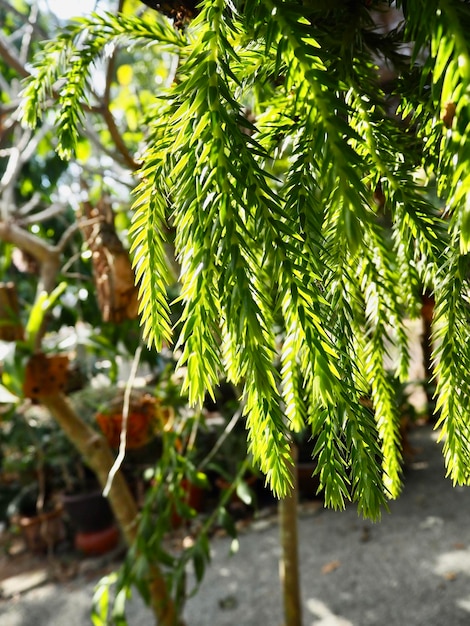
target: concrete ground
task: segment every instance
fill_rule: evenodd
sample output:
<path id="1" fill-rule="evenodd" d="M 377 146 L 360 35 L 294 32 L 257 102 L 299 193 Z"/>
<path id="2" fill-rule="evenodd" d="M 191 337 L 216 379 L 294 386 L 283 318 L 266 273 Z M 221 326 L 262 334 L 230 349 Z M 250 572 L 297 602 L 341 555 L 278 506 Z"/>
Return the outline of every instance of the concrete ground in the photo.
<path id="1" fill-rule="evenodd" d="M 360 519 L 353 505 L 343 512 L 336 512 L 317 507 L 308 507 L 300 512 L 299 526 L 302 597 L 304 626 L 470 626 L 470 489 L 455 487 L 445 478 L 440 446 L 435 443 L 436 435 L 429 426 L 416 427 L 411 434 L 411 444 L 420 450 L 405 473 L 405 488 L 400 498 L 392 503 L 380 522 L 376 524 Z M 279 554 L 278 527 L 274 518 L 252 523 L 239 537 L 239 552 L 229 557 L 230 540 L 222 537 L 212 539 L 212 561 L 199 592 L 186 603 L 185 615 L 188 626 L 282 626 L 283 615 L 278 572 Z M 90 626 L 90 600 L 96 578 L 90 579 L 83 576 L 65 584 L 43 584 L 35 589 L 0 602 L 0 626 Z M 128 608 L 128 626 L 152 626 L 152 615 L 136 600 Z"/>

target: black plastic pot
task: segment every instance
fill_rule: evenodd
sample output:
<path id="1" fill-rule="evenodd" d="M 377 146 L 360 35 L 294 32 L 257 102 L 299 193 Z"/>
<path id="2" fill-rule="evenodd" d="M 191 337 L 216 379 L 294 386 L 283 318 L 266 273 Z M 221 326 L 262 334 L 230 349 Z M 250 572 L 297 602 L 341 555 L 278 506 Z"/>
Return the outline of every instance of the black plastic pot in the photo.
<path id="1" fill-rule="evenodd" d="M 66 494 L 62 495 L 62 501 L 65 513 L 66 513 L 72 526 L 76 531 L 85 533 L 103 530 L 114 524 L 114 517 L 108 501 L 99 490 L 95 491 L 70 495 Z"/>

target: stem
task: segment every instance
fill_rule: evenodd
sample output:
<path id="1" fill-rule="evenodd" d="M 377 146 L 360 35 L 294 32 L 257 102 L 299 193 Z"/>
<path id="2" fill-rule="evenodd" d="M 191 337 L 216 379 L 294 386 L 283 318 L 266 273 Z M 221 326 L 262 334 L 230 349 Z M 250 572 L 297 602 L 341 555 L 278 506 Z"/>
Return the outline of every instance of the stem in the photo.
<path id="1" fill-rule="evenodd" d="M 141 165 L 133 159 L 129 152 L 115 121 L 114 117 L 109 108 L 105 107 L 102 111 L 102 115 L 108 128 L 111 137 L 121 159 L 130 170 L 133 171 L 137 170 Z"/>
<path id="2" fill-rule="evenodd" d="M 427 400 L 427 407 L 428 415 L 434 415 L 435 401 L 434 396 L 435 390 L 433 360 L 433 333 L 432 329 L 434 312 L 434 296 L 430 293 L 425 293 L 422 297 L 422 305 L 421 314 L 422 330 L 421 341 L 424 375 L 424 388 Z"/>
<path id="3" fill-rule="evenodd" d="M 112 487 L 112 483 L 124 460 L 126 451 L 127 430 L 131 393 L 135 380 L 142 350 L 142 345 L 139 345 L 135 353 L 130 374 L 129 380 L 126 386 L 124 396 L 124 401 L 122 415 L 122 422 L 118 454 L 111 468 L 108 473 L 106 484 L 104 488 L 103 495 L 107 497 Z"/>
<path id="4" fill-rule="evenodd" d="M 297 519 L 298 497 L 298 484 L 296 468 L 297 454 L 297 448 L 293 442 L 291 448 L 292 488 L 290 494 L 280 500 L 278 509 L 281 539 L 282 556 L 280 563 L 280 577 L 283 594 L 284 606 L 285 626 L 302 626 L 302 613 L 300 593 L 300 580 L 298 554 L 298 538 Z"/>

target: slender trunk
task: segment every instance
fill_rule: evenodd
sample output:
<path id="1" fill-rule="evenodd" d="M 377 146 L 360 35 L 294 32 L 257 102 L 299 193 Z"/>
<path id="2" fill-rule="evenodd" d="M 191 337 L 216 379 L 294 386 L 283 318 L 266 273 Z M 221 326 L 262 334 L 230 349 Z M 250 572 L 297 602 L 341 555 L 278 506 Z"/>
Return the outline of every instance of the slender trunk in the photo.
<path id="1" fill-rule="evenodd" d="M 293 486 L 290 494 L 279 502 L 279 515 L 282 555 L 280 565 L 280 576 L 283 595 L 284 606 L 285 626 L 302 626 L 302 618 L 298 548 L 298 515 L 298 485 L 296 468 L 297 450 L 294 444 L 292 444 L 292 466 Z"/>
<path id="2" fill-rule="evenodd" d="M 434 414 L 435 398 L 434 400 L 435 385 L 433 381 L 433 363 L 432 352 L 433 354 L 432 327 L 435 301 L 434 296 L 430 293 L 425 293 L 422 298 L 422 307 L 421 311 L 422 329 L 421 343 L 423 359 L 424 379 L 424 386 L 427 399 L 428 411 L 430 416 Z"/>
<path id="3" fill-rule="evenodd" d="M 85 461 L 95 473 L 103 489 L 114 461 L 112 453 L 105 439 L 90 427 L 77 415 L 64 395 L 60 394 L 41 397 L 41 402 L 50 412 L 64 432 L 83 457 Z M 128 546 L 133 545 L 137 535 L 138 509 L 134 498 L 122 473 L 119 471 L 115 474 L 108 498 L 113 511 Z M 182 626 L 162 572 L 157 564 L 152 564 L 148 583 L 151 596 L 151 604 L 159 626 Z"/>

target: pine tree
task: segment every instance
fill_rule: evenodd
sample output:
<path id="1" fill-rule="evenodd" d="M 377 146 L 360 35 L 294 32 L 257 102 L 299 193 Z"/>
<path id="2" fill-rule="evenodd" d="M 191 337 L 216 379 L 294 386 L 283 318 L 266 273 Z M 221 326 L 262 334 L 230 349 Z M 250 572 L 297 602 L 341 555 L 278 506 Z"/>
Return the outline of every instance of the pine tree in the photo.
<path id="1" fill-rule="evenodd" d="M 172 339 L 171 306 L 167 292 L 171 279 L 166 242 L 171 239 L 180 268 L 178 301 L 183 310 L 178 341 L 191 403 L 201 403 L 206 393 L 213 393 L 222 375 L 241 387 L 251 452 L 278 496 L 288 493 L 290 482 L 290 434 L 308 428 L 316 442 L 314 454 L 327 505 L 340 508 L 353 499 L 362 515 L 377 517 L 383 504 L 400 493 L 402 465 L 398 413 L 385 359 L 392 340 L 399 355 L 396 376 L 406 382 L 410 357 L 405 321 L 418 315 L 423 291 L 433 292 L 436 302 L 434 325 L 436 395 L 447 470 L 454 484 L 470 483 L 470 428 L 467 413 L 470 397 L 470 332 L 468 298 L 470 234 L 470 50 L 470 2 L 459 0 L 410 0 L 389 4 L 372 0 L 266 0 L 242 1 L 203 0 L 188 16 L 180 11 L 177 26 L 155 11 L 140 16 L 96 14 L 72 23 L 56 40 L 47 43 L 24 90 L 23 123 L 35 127 L 50 96 L 55 97 L 59 155 L 68 159 L 77 145 L 91 69 L 109 45 L 152 46 L 172 54 L 174 74 L 168 88 L 159 91 L 142 120 L 148 130 L 135 196 L 132 232 L 134 264 L 139 282 L 143 332 L 158 347 Z M 403 12 L 392 29 L 377 26 L 390 4 Z M 389 81 L 379 69 L 391 68 Z"/>

